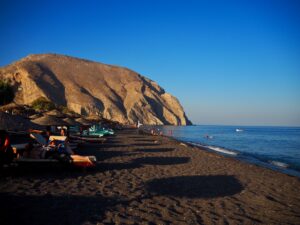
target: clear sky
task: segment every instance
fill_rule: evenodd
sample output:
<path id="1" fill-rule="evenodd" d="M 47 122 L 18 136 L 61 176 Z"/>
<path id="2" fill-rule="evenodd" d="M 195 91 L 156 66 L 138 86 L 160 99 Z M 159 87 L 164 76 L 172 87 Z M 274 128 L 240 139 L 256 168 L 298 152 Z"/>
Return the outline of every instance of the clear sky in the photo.
<path id="1" fill-rule="evenodd" d="M 217 1 L 135 0 L 61 1 L 0 0 L 0 67 L 33 53 L 59 53 L 111 64 L 127 67 L 155 81 L 180 100 L 189 118 L 197 124 L 284 125 L 300 125 L 300 0 L 261 0 Z"/>

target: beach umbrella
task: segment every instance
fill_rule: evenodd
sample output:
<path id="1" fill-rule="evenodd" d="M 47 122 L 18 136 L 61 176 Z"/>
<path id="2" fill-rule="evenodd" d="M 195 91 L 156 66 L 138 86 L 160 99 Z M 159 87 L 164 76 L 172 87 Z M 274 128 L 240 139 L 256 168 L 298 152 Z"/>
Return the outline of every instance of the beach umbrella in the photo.
<path id="1" fill-rule="evenodd" d="M 72 118 L 80 118 L 81 116 L 81 115 L 72 111 L 68 111 L 70 112 L 65 113 L 66 116 Z"/>
<path id="2" fill-rule="evenodd" d="M 93 122 L 98 122 L 102 121 L 102 118 L 97 115 L 91 115 L 85 118 L 85 119 L 90 121 Z"/>
<path id="3" fill-rule="evenodd" d="M 36 119 L 42 116 L 41 114 L 34 114 L 28 117 L 30 118 L 28 119 L 32 120 Z"/>
<path id="4" fill-rule="evenodd" d="M 6 105 L 0 107 L 0 111 L 8 112 L 13 115 L 17 115 L 25 117 L 30 117 L 28 116 L 35 113 L 35 110 L 25 105 L 21 105 L 14 102 L 13 102 Z"/>
<path id="5" fill-rule="evenodd" d="M 70 117 L 63 119 L 64 122 L 65 120 L 66 124 L 67 122 L 69 126 L 81 126 L 81 123 L 76 121 L 72 118 L 68 118 Z"/>
<path id="6" fill-rule="evenodd" d="M 62 118 L 66 117 L 66 115 L 56 109 L 54 109 L 50 111 L 44 113 L 44 115 L 53 116 L 58 118 Z"/>
<path id="7" fill-rule="evenodd" d="M 37 118 L 31 121 L 34 123 L 44 126 L 68 126 L 68 123 L 59 118 L 52 116 L 47 115 L 43 115 L 42 117 Z"/>
<path id="8" fill-rule="evenodd" d="M 29 120 L 17 115 L 13 115 L 3 112 L 0 111 L 0 129 L 3 130 L 15 130 L 24 131 L 30 129 L 41 129 L 42 127 L 37 124 L 33 123 Z"/>
<path id="9" fill-rule="evenodd" d="M 15 109 L 21 109 L 22 107 L 14 102 L 8 104 L 1 106 L 0 105 L 0 110 L 3 111 L 13 111 Z"/>
<path id="10" fill-rule="evenodd" d="M 88 125 L 93 125 L 93 122 L 90 121 L 83 118 L 80 118 L 76 119 L 76 121 L 83 125 L 90 126 Z"/>

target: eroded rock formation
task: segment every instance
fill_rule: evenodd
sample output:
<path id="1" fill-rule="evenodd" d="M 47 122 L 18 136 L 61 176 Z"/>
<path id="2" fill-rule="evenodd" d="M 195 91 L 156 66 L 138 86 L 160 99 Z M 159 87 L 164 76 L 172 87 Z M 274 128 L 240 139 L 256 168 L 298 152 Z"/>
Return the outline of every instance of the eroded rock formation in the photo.
<path id="1" fill-rule="evenodd" d="M 101 113 L 105 118 L 115 120 L 124 123 L 136 123 L 138 120 L 145 124 L 160 124 L 187 125 L 191 123 L 186 116 L 182 107 L 177 99 L 163 90 L 157 83 L 140 75 L 133 71 L 128 69 L 62 55 L 52 54 L 41 54 L 39 55 L 30 55 L 12 64 L 0 69 L 0 79 L 10 79 L 16 93 L 15 101 L 20 104 L 30 104 L 39 97 L 45 97 L 57 104 L 66 106 L 72 110 L 78 113 L 87 115 Z"/>

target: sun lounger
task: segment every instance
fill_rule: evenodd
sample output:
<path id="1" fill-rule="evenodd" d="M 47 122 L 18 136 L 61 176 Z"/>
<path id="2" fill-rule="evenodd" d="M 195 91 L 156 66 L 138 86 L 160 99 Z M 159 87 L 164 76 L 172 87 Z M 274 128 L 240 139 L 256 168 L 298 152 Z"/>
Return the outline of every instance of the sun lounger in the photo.
<path id="1" fill-rule="evenodd" d="M 40 134 L 34 133 L 30 133 L 30 137 L 34 139 L 39 143 L 42 145 L 47 145 L 47 142 L 45 138 Z"/>
<path id="2" fill-rule="evenodd" d="M 13 144 L 11 145 L 13 149 L 14 148 L 18 150 L 24 150 L 28 144 L 29 143 L 24 143 L 20 144 Z"/>
<path id="3" fill-rule="evenodd" d="M 96 157 L 94 156 L 85 156 L 75 155 L 71 155 L 72 161 L 73 159 L 73 164 L 77 166 L 88 167 L 94 166 L 94 164 L 96 161 Z"/>
<path id="4" fill-rule="evenodd" d="M 81 163 L 94 164 L 92 163 L 96 162 L 96 157 L 94 156 L 85 156 L 75 155 L 71 155 L 71 157 L 74 163 L 77 165 Z M 17 162 L 31 162 L 35 163 L 44 162 L 60 162 L 56 159 L 37 159 L 21 157 L 17 159 Z"/>
<path id="5" fill-rule="evenodd" d="M 60 141 L 65 141 L 67 137 L 65 136 L 50 136 L 49 139 L 49 141 L 57 140 Z"/>
<path id="6" fill-rule="evenodd" d="M 92 167 L 94 166 L 96 161 L 96 157 L 94 156 L 86 156 L 74 155 L 70 155 L 71 159 L 70 164 L 77 167 Z M 36 164 L 41 163 L 61 163 L 61 161 L 57 159 L 52 159 L 34 158 L 23 157 L 19 157 L 14 160 L 15 163 L 28 163 L 32 164 L 32 163 Z"/>
<path id="7" fill-rule="evenodd" d="M 76 166 L 88 167 L 93 166 L 96 161 L 96 157 L 94 156 L 83 156 L 72 154 L 70 156 L 72 160 L 72 164 Z M 31 134 L 32 139 L 33 138 L 42 145 L 45 145 L 46 141 L 40 134 Z M 63 136 L 50 136 L 49 138 L 50 142 L 52 140 L 56 140 L 65 141 L 67 137 Z M 37 163 L 38 162 L 43 162 L 43 159 L 38 159 Z M 20 160 L 23 160 L 24 162 L 24 158 Z M 46 161 L 48 159 L 45 159 L 45 163 Z M 37 160 L 35 159 L 30 159 L 33 160 Z M 51 160 L 53 160 L 52 158 Z M 57 159 L 56 161 L 58 161 Z"/>
<path id="8" fill-rule="evenodd" d="M 23 162 L 27 163 L 25 162 L 36 163 L 47 162 L 58 163 L 59 161 L 55 159 L 36 159 L 30 158 L 20 157 L 14 162 Z"/>
<path id="9" fill-rule="evenodd" d="M 78 147 L 78 143 L 74 143 L 70 142 L 69 145 L 70 149 L 73 150 L 77 148 Z"/>

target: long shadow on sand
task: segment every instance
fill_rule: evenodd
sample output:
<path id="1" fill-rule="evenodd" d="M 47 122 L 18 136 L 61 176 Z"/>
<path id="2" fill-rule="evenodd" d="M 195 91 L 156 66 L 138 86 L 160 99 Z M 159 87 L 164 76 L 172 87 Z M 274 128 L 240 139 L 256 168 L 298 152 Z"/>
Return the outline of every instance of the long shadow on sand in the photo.
<path id="1" fill-rule="evenodd" d="M 97 161 L 101 161 L 112 158 L 117 157 L 129 155 L 130 155 L 132 154 L 122 151 L 98 151 L 96 154 L 96 152 L 92 154 L 95 155 L 97 157 Z"/>
<path id="2" fill-rule="evenodd" d="M 121 144 L 123 143 L 119 141 L 106 141 L 106 142 L 99 144 L 97 143 L 93 144 L 89 144 L 85 143 L 82 147 L 85 149 L 89 148 L 94 149 L 99 149 L 115 147 L 124 147 L 129 146 L 125 144 Z"/>
<path id="3" fill-rule="evenodd" d="M 48 163 L 44 162 L 40 163 L 24 163 L 15 168 L 9 168 L 0 172 L 0 179 L 11 176 L 18 177 L 39 178 L 43 179 L 45 178 L 54 179 L 77 178 L 75 177 L 106 171 L 110 169 L 113 170 L 132 169 L 142 166 L 135 163 L 103 163 L 102 161 L 115 157 L 135 155 L 137 153 L 121 151 L 115 151 L 105 150 L 98 147 L 100 146 L 93 146 L 91 145 L 78 153 L 82 155 L 92 155 L 96 156 L 98 162 L 95 167 L 85 169 L 62 163 Z"/>
<path id="4" fill-rule="evenodd" d="M 109 139 L 105 142 L 108 144 L 119 144 L 123 142 L 116 140 L 109 140 Z"/>
<path id="5" fill-rule="evenodd" d="M 145 137 L 141 135 L 139 136 L 131 136 L 128 138 L 135 139 L 144 139 Z"/>
<path id="6" fill-rule="evenodd" d="M 84 147 L 84 150 L 77 150 L 76 152 L 80 154 L 81 155 L 92 155 L 96 156 L 97 160 L 98 161 L 102 161 L 110 158 L 122 156 L 131 154 L 125 151 L 109 150 L 104 149 L 107 148 L 118 147 L 114 145 L 98 145 L 92 146 L 94 145 L 89 145 Z"/>
<path id="7" fill-rule="evenodd" d="M 139 168 L 143 165 L 136 163 L 132 162 L 116 163 L 98 162 L 95 167 L 89 168 L 82 168 L 74 167 L 56 163 L 56 165 L 25 165 L 14 168 L 10 168 L 5 171 L 1 171 L 0 176 L 0 181 L 9 177 L 16 177 L 24 179 L 32 179 L 53 180 L 61 180 L 69 178 L 73 178 L 75 179 L 79 177 L 100 173 L 107 171 L 120 170 L 125 170 Z"/>
<path id="8" fill-rule="evenodd" d="M 150 143 L 135 143 L 137 144 L 132 144 L 132 146 L 146 147 L 149 146 L 157 146 L 160 144 Z"/>
<path id="9" fill-rule="evenodd" d="M 199 198 L 210 198 L 230 196 L 238 193 L 242 191 L 243 187 L 239 181 L 234 176 L 218 175 L 216 176 L 184 176 L 172 177 L 166 178 L 154 179 L 150 181 L 146 184 L 146 187 L 149 192 L 154 193 L 159 195 L 163 195 L 176 197 Z"/>
<path id="10" fill-rule="evenodd" d="M 138 158 L 133 160 L 132 162 L 135 163 L 140 164 L 157 165 L 169 165 L 182 164 L 187 163 L 191 160 L 190 159 L 189 157 L 145 157 L 143 158 Z"/>
<path id="11" fill-rule="evenodd" d="M 35 196 L 20 196 L 4 194 L 0 194 L 0 208 L 1 224 L 5 225 L 8 224 L 43 224 L 48 225 L 57 224 L 71 224 L 78 225 L 89 222 L 93 223 L 102 222 L 105 210 L 109 209 L 119 203 L 124 203 L 126 202 L 115 198 L 107 198 L 99 195 L 90 197 L 86 196 L 74 196 L 70 195 L 56 196 L 51 195 Z"/>
<path id="12" fill-rule="evenodd" d="M 109 148 L 117 148 L 128 147 L 128 145 L 122 144 L 103 144 L 98 148 L 102 149 Z"/>
<path id="13" fill-rule="evenodd" d="M 101 164 L 97 165 L 97 170 L 101 172 L 117 170 L 123 170 L 134 169 L 142 167 L 142 165 L 135 163 L 99 163 Z"/>
<path id="14" fill-rule="evenodd" d="M 152 142 L 152 144 L 154 140 L 152 139 L 138 139 L 134 141 L 139 142 L 148 142 L 146 143 Z"/>
<path id="15" fill-rule="evenodd" d="M 154 149 L 145 149 L 137 150 L 138 152 L 151 153 L 167 152 L 170 152 L 176 150 L 173 148 L 156 148 Z"/>

